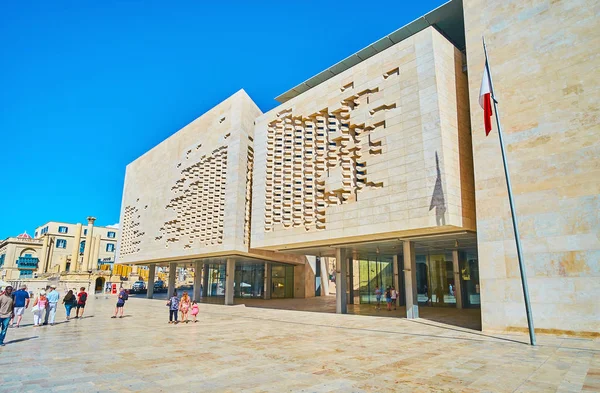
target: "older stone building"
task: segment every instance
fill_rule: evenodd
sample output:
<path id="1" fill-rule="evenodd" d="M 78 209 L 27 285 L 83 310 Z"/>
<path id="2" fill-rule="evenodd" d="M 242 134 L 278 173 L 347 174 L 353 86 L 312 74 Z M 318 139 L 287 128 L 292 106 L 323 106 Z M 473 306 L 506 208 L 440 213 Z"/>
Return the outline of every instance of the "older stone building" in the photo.
<path id="1" fill-rule="evenodd" d="M 513 176 L 516 210 L 519 215 L 535 325 L 539 330 L 588 335 L 599 332 L 600 248 L 598 152 L 598 80 L 593 72 L 599 66 L 595 51 L 600 34 L 596 27 L 597 9 L 595 2 L 485 2 L 452 0 L 277 97 L 280 105 L 263 114 L 242 90 L 127 166 L 121 220 L 120 262 L 135 264 L 170 264 L 172 272 L 178 264 L 196 267 L 196 289 L 202 284 L 208 296 L 226 295 L 225 304 L 233 303 L 233 295 L 269 298 L 277 290 L 282 297 L 310 297 L 335 278 L 338 312 L 346 312 L 347 304 L 375 302 L 375 287 L 397 287 L 408 318 L 419 317 L 419 307 L 480 308 L 483 330 L 524 330 L 527 326 L 497 129 L 486 138 L 478 98 L 484 63 L 481 36 L 487 39 L 496 91 L 502 112 L 509 166 Z M 330 271 L 328 258 L 335 258 L 335 271 Z"/>
<path id="2" fill-rule="evenodd" d="M 3 276 L 8 280 L 28 279 L 46 274 L 85 272 L 96 270 L 104 264 L 114 264 L 119 229 L 115 228 L 94 226 L 95 218 L 89 216 L 87 225 L 59 222 L 49 222 L 36 228 L 33 238 L 25 233 L 13 238 L 9 238 L 0 243 L 0 266 L 3 270 Z"/>

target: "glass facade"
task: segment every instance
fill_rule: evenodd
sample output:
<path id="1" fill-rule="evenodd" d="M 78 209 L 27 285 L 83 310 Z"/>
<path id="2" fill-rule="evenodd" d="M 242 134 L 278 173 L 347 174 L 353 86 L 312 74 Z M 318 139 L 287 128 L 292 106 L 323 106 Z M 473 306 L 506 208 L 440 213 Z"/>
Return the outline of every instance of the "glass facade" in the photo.
<path id="1" fill-rule="evenodd" d="M 452 253 L 429 253 L 431 254 L 421 255 L 417 254 L 416 258 L 417 264 L 417 286 L 418 300 L 421 305 L 440 306 L 455 306 L 456 304 L 454 276 L 452 258 Z"/>
<path id="2" fill-rule="evenodd" d="M 243 264 L 236 266 L 234 282 L 234 297 L 243 298 L 262 298 L 264 286 L 264 275 L 265 273 L 264 264 L 250 264 L 252 265 Z"/>
<path id="3" fill-rule="evenodd" d="M 456 277 L 454 273 L 452 251 L 446 251 L 423 253 L 416 253 L 416 278 L 419 306 L 448 307 L 456 307 Z M 393 286 L 393 261 L 365 260 L 358 260 L 359 283 L 358 296 L 361 304 L 372 304 L 376 303 L 375 294 L 375 287 L 379 286 L 384 291 L 389 286 Z M 459 250 L 458 254 L 459 260 L 461 287 L 463 303 L 463 308 L 480 308 L 480 301 L 479 277 L 477 251 L 469 251 Z M 404 291 L 403 256 L 399 255 L 398 259 L 399 285 L 398 289 L 400 304 L 404 304 Z"/>
<path id="4" fill-rule="evenodd" d="M 461 277 L 462 282 L 463 302 L 463 307 L 480 308 L 480 296 L 479 277 L 477 253 L 463 253 L 460 259 Z"/>
<path id="5" fill-rule="evenodd" d="M 416 255 L 417 269 L 417 283 L 418 301 L 421 306 L 446 307 L 456 307 L 456 277 L 453 266 L 452 257 L 452 251 L 448 252 L 434 252 Z M 458 251 L 459 260 L 461 287 L 463 303 L 463 308 L 480 308 L 479 291 L 479 277 L 477 256 L 476 252 Z"/>
<path id="6" fill-rule="evenodd" d="M 272 289 L 271 298 L 293 298 L 294 284 L 294 270 L 293 266 L 277 265 L 272 265 Z"/>
<path id="7" fill-rule="evenodd" d="M 226 265 L 222 264 L 211 264 L 208 268 L 208 281 L 207 296 L 224 296 L 225 292 Z"/>
<path id="8" fill-rule="evenodd" d="M 393 268 L 392 261 L 382 261 L 360 260 L 358 265 L 359 267 L 359 296 L 361 305 L 362 304 L 376 303 L 375 291 L 376 285 L 385 290 L 388 286 L 393 286 Z"/>
<path id="9" fill-rule="evenodd" d="M 263 262 L 259 264 L 236 264 L 234 280 L 234 297 L 239 298 L 262 298 L 264 295 L 264 286 L 265 266 Z M 293 266 L 279 265 L 272 265 L 272 287 L 271 298 L 293 298 L 294 290 L 294 270 Z M 207 296 L 225 296 L 226 264 L 210 264 L 208 268 L 208 281 Z"/>

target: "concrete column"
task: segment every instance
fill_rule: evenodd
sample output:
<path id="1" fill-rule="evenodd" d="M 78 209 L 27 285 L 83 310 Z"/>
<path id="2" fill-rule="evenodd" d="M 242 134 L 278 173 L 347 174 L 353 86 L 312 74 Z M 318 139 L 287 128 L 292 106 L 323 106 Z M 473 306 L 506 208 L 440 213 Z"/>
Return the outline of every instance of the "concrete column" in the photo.
<path id="1" fill-rule="evenodd" d="M 96 235 L 94 239 L 95 239 L 93 243 L 93 249 L 92 258 L 91 258 L 88 266 L 88 270 L 97 270 L 98 268 L 98 262 L 100 251 L 101 239 L 101 235 Z"/>
<path id="2" fill-rule="evenodd" d="M 414 250 L 414 243 L 409 241 L 404 241 L 403 244 L 404 272 L 405 277 L 406 307 L 406 314 L 408 319 L 420 318 L 419 317 L 416 272 L 416 258 Z"/>
<path id="3" fill-rule="evenodd" d="M 209 296 L 208 295 L 209 287 L 209 264 L 204 264 L 203 266 L 202 279 L 203 287 L 203 291 L 202 295 L 205 297 Z"/>
<path id="4" fill-rule="evenodd" d="M 461 309 L 463 308 L 462 293 L 462 288 L 460 270 L 459 258 L 458 254 L 458 250 L 453 250 L 452 254 L 453 258 L 453 268 L 455 281 L 454 279 L 454 285 L 456 304 L 456 308 Z"/>
<path id="5" fill-rule="evenodd" d="M 347 273 L 347 263 L 346 250 L 339 248 L 336 251 L 336 313 L 345 314 L 347 313 L 346 279 Z"/>
<path id="6" fill-rule="evenodd" d="M 171 263 L 169 264 L 168 283 L 168 296 L 171 297 L 174 292 L 176 284 L 177 267 L 177 263 Z"/>
<path id="7" fill-rule="evenodd" d="M 48 236 L 47 234 L 43 236 L 43 243 L 41 251 L 41 255 L 39 257 L 38 273 L 43 273 L 48 257 L 48 256 L 49 234 Z"/>
<path id="8" fill-rule="evenodd" d="M 148 300 L 153 298 L 154 290 L 154 286 L 155 276 L 156 266 L 154 265 L 148 265 L 149 270 L 148 275 L 147 292 L 147 296 Z"/>
<path id="9" fill-rule="evenodd" d="M 75 272 L 79 258 L 79 251 L 81 239 L 82 228 L 82 224 L 78 223 L 75 229 L 74 240 L 74 244 L 72 245 L 71 258 L 71 262 L 70 269 Z M 66 266 L 65 269 L 60 271 L 66 271 Z"/>
<path id="10" fill-rule="evenodd" d="M 321 296 L 328 296 L 329 294 L 329 274 L 328 269 L 327 258 L 325 257 L 321 257 L 320 260 L 320 264 L 321 286 Z"/>
<path id="11" fill-rule="evenodd" d="M 396 306 L 398 306 L 399 305 L 400 297 L 399 293 L 400 289 L 399 271 L 398 256 L 399 255 L 394 255 L 393 258 L 393 285 L 396 290 L 397 295 L 396 302 Z"/>
<path id="12" fill-rule="evenodd" d="M 267 300 L 271 299 L 272 289 L 272 265 L 266 261 L 265 265 L 264 274 L 264 284 L 263 297 L 266 301 Z"/>
<path id="13" fill-rule="evenodd" d="M 83 271 L 88 269 L 89 261 L 91 257 L 92 251 L 92 238 L 94 222 L 96 219 L 93 217 L 88 217 L 87 220 L 88 220 L 87 231 L 85 241 L 86 241 L 84 251 L 83 261 L 79 270 L 79 271 Z"/>
<path id="14" fill-rule="evenodd" d="M 193 300 L 198 301 L 199 301 L 202 295 L 201 291 L 202 277 L 202 263 L 201 261 L 197 261 L 195 262 L 194 271 L 194 275 Z"/>
<path id="15" fill-rule="evenodd" d="M 234 286 L 235 264 L 235 259 L 229 257 L 226 262 L 226 272 L 225 295 L 225 305 L 234 305 Z"/>
<path id="16" fill-rule="evenodd" d="M 347 264 L 348 268 L 347 282 L 349 282 L 349 295 L 348 304 L 354 304 L 354 262 L 353 258 L 348 258 L 345 263 Z"/>

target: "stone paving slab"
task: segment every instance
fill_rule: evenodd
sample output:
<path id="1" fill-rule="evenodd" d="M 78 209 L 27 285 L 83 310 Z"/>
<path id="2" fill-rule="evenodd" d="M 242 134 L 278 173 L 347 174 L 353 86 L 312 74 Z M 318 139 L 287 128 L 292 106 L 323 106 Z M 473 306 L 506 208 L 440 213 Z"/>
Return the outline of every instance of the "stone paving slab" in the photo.
<path id="1" fill-rule="evenodd" d="M 94 316 L 42 328 L 30 327 L 31 313 L 25 313 L 24 327 L 9 329 L 5 347 L 0 348 L 0 392 L 50 391 L 55 392 L 417 392 L 600 392 L 600 340 L 538 335 L 538 347 L 528 347 L 526 334 L 493 335 L 422 319 L 414 320 L 358 315 L 350 315 L 206 304 L 200 304 L 200 323 L 167 325 L 168 311 L 164 301 L 130 298 L 125 309 L 126 319 L 110 319 L 115 300 L 100 296 L 95 302 Z M 64 310 L 60 309 L 56 320 L 64 321 Z"/>

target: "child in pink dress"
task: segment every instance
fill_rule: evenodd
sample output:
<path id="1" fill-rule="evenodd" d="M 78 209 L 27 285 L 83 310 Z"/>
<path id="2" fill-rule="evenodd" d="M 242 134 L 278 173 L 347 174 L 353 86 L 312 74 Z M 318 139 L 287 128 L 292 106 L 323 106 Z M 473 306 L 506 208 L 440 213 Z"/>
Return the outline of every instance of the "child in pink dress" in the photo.
<path id="1" fill-rule="evenodd" d="M 194 323 L 197 322 L 197 316 L 199 312 L 199 308 L 197 302 L 195 301 L 193 301 L 191 309 L 191 314 L 193 317 L 193 321 Z"/>

